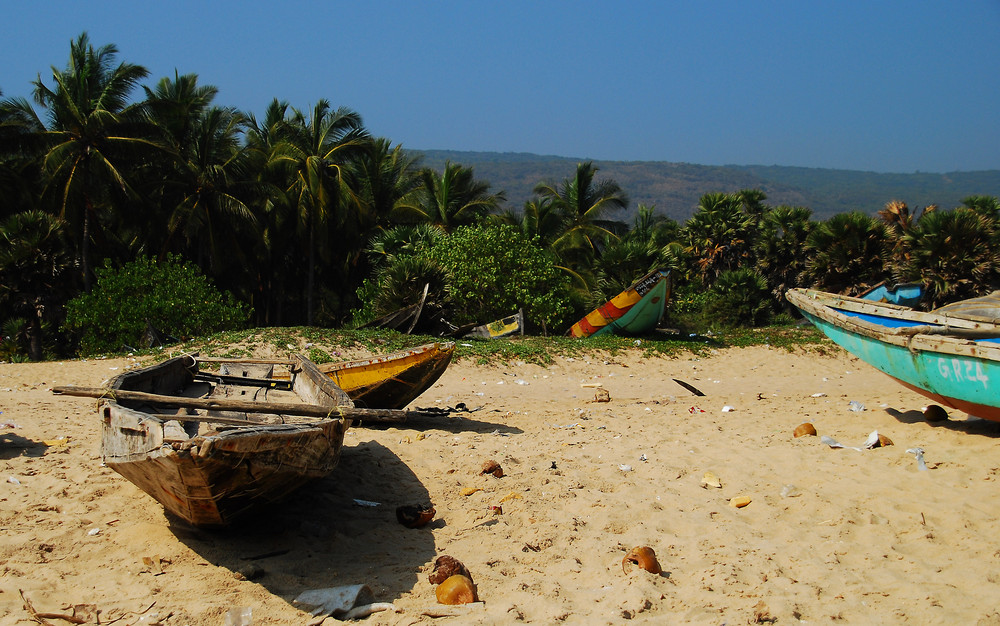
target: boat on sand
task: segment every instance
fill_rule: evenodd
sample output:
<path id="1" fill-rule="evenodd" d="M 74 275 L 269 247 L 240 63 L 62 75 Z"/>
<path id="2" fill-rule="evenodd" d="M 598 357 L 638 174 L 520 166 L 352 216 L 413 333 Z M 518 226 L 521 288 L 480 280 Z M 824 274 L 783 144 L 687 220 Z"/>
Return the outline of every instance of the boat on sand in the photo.
<path id="1" fill-rule="evenodd" d="M 930 312 L 923 312 L 888 303 L 880 303 L 808 289 L 791 289 L 785 297 L 828 337 L 847 351 L 911 389 L 944 406 L 986 419 L 1000 421 L 1000 324 L 996 314 L 988 316 L 963 313 L 961 305 L 952 305 Z"/>
<path id="2" fill-rule="evenodd" d="M 639 335 L 653 330 L 662 318 L 671 292 L 671 283 L 668 271 L 659 269 L 644 276 L 600 307 L 595 309 L 572 326 L 568 332 L 571 336 L 580 338 L 612 333 L 620 335 Z"/>
<path id="3" fill-rule="evenodd" d="M 196 356 L 184 355 L 115 376 L 102 388 L 54 387 L 53 393 L 100 398 L 97 410 L 102 424 L 101 451 L 104 463 L 161 503 L 167 513 L 200 527 L 224 527 L 256 507 L 275 502 L 310 480 L 328 475 L 338 465 L 345 432 L 355 419 L 404 421 L 407 411 L 377 411 L 355 408 L 349 396 L 304 356 L 296 356 L 283 378 L 274 375 L 275 364 L 246 361 L 219 362 L 218 371 L 203 371 Z"/>

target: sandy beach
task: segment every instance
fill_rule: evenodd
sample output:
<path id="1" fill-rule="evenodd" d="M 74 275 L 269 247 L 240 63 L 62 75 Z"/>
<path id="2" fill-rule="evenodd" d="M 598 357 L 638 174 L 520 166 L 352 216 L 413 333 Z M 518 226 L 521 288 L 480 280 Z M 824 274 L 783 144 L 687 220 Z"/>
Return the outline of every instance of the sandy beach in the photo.
<path id="1" fill-rule="evenodd" d="M 291 600 L 306 590 L 365 583 L 374 600 L 396 607 L 365 618 L 368 624 L 729 623 L 1000 624 L 1000 551 L 993 536 L 999 517 L 1000 425 L 953 413 L 947 422 L 928 424 L 920 412 L 926 400 L 836 348 L 788 350 L 759 347 L 719 350 L 705 356 L 645 357 L 638 350 L 609 357 L 558 358 L 550 366 L 516 363 L 488 367 L 458 360 L 414 405 L 483 407 L 472 413 L 422 419 L 399 427 L 351 428 L 338 469 L 229 531 L 203 531 L 166 518 L 160 505 L 100 462 L 96 400 L 51 394 L 53 385 L 96 385 L 138 362 L 130 358 L 0 365 L 0 624 L 73 623 L 51 614 L 77 615 L 77 623 L 221 626 L 229 610 L 250 608 L 253 624 L 308 624 L 313 616 Z M 463 561 L 474 578 L 482 604 L 455 608 L 440 606 L 428 577 L 436 558 L 446 554 Z M 397 505 L 433 502 L 436 519 L 422 529 L 405 528 L 394 518 Z M 623 556 L 636 545 L 652 547 L 664 572 L 623 571 Z M 825 435 L 846 446 L 860 447 L 874 430 L 895 444 L 871 449 L 831 448 L 819 439 Z M 802 422 L 813 423 L 819 436 L 792 437 Z M 503 477 L 480 474 L 483 462 L 499 462 Z M 912 448 L 923 448 L 927 469 L 920 470 Z M 722 487 L 702 486 L 707 471 L 718 477 Z M 744 495 L 751 503 L 738 509 L 729 500 Z M 673 379 L 680 379 L 705 393 L 698 397 Z M 609 402 L 594 401 L 606 389 Z"/>

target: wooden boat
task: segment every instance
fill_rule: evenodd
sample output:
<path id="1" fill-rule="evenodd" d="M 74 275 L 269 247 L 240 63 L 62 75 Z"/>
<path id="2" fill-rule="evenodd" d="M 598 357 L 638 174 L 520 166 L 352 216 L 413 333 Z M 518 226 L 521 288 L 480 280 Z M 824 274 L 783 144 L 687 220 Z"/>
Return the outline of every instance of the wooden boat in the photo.
<path id="1" fill-rule="evenodd" d="M 644 276 L 603 305 L 594 310 L 571 327 L 568 334 L 579 338 L 611 333 L 622 335 L 635 335 L 648 332 L 655 328 L 663 316 L 671 291 L 671 283 L 668 271 L 658 269 Z"/>
<path id="2" fill-rule="evenodd" d="M 900 305 L 912 308 L 919 304 L 923 294 L 923 289 L 921 283 L 903 283 L 891 285 L 883 281 L 858 296 L 859 298 L 879 302 L 886 302 Z"/>
<path id="3" fill-rule="evenodd" d="M 524 319 L 523 310 L 520 310 L 514 314 L 488 324 L 479 325 L 472 328 L 465 332 L 462 336 L 466 338 L 476 338 L 493 339 L 510 336 L 517 334 L 524 335 Z"/>
<path id="4" fill-rule="evenodd" d="M 831 339 L 846 350 L 911 389 L 945 406 L 982 418 L 1000 421 L 1000 324 L 994 319 L 939 310 L 927 313 L 888 303 L 880 303 L 812 290 L 794 289 L 786 292 L 786 298 Z"/>
<path id="5" fill-rule="evenodd" d="M 167 512 L 200 527 L 224 527 L 254 507 L 276 501 L 308 481 L 329 474 L 338 464 L 345 432 L 355 418 L 405 418 L 405 411 L 374 412 L 354 408 L 351 399 L 310 361 L 298 355 L 284 379 L 273 376 L 274 364 L 249 361 L 222 363 L 218 372 L 203 372 L 194 356 L 182 356 L 116 376 L 103 388 L 55 387 L 53 393 L 101 398 L 98 409 L 102 422 L 101 452 L 105 463 L 161 503 Z"/>
<path id="6" fill-rule="evenodd" d="M 455 350 L 455 342 L 435 342 L 394 353 L 365 359 L 319 365 L 318 369 L 335 381 L 338 386 L 348 394 L 357 407 L 392 409 L 402 409 L 437 381 L 447 368 Z"/>

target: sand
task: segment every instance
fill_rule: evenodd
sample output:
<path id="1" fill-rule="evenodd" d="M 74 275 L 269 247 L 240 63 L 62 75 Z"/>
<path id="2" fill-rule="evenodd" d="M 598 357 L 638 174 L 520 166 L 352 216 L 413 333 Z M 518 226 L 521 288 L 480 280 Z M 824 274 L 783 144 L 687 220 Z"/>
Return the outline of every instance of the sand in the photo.
<path id="1" fill-rule="evenodd" d="M 95 400 L 50 394 L 52 385 L 95 385 L 137 362 L 127 358 L 0 366 L 0 624 L 35 624 L 20 594 L 40 613 L 76 614 L 89 623 L 222 625 L 230 609 L 250 608 L 254 624 L 307 624 L 312 616 L 291 601 L 305 590 L 366 583 L 375 601 L 392 603 L 396 610 L 368 616 L 369 624 L 731 623 L 1000 624 L 1000 548 L 997 544 L 1000 425 L 954 413 L 948 422 L 928 424 L 920 414 L 926 400 L 835 348 L 794 352 L 758 347 L 720 350 L 701 357 L 647 358 L 637 351 L 612 357 L 559 358 L 549 367 L 520 363 L 488 367 L 460 360 L 414 405 L 483 407 L 465 416 L 431 418 L 396 428 L 351 428 L 338 470 L 226 533 L 197 530 L 167 518 L 157 503 L 100 462 Z M 428 576 L 435 559 L 447 553 L 469 568 L 484 604 L 454 609 L 444 618 Z M 860 451 L 831 448 L 815 436 L 794 438 L 791 432 L 804 421 L 846 446 L 860 446 L 876 429 L 896 445 Z M 396 505 L 433 502 L 435 521 L 421 529 L 407 529 L 395 521 Z M 664 572 L 623 571 L 622 559 L 635 546 L 652 547 Z M 505 476 L 480 475 L 482 463 L 498 461 Z M 700 485 L 709 470 L 721 480 L 721 488 Z M 913 447 L 923 448 L 928 469 L 919 471 Z M 675 377 L 705 392 L 700 398 L 673 381 Z M 729 500 L 743 495 L 751 504 L 735 509 Z M 599 383 L 611 399 L 595 403 Z"/>

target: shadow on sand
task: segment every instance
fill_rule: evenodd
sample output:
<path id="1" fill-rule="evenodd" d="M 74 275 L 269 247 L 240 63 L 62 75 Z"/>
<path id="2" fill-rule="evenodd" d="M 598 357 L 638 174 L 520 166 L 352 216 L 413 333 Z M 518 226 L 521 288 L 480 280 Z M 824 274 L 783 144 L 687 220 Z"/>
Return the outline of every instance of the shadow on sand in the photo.
<path id="1" fill-rule="evenodd" d="M 248 578 L 289 602 L 305 590 L 367 583 L 376 601 L 391 602 L 415 587 L 421 567 L 437 557 L 431 529 L 444 527 L 446 521 L 437 518 L 421 530 L 404 527 L 396 520 L 396 506 L 430 503 L 429 493 L 415 474 L 393 451 L 376 442 L 371 441 L 343 449 L 339 465 L 331 475 L 303 486 L 281 502 L 263 508 L 226 530 L 201 530 L 171 518 L 170 529 L 176 537 L 210 563 L 230 569 L 235 576 Z M 434 418 L 426 426 L 448 432 L 490 432 L 518 433 L 522 430 L 487 421 L 462 418 Z"/>
<path id="2" fill-rule="evenodd" d="M 918 410 L 899 411 L 893 408 L 887 408 L 886 413 L 902 423 L 911 424 L 926 422 L 928 426 L 935 428 L 941 428 L 974 435 L 978 435 L 1000 439 L 1000 422 L 969 416 L 965 419 L 957 419 L 953 416 L 946 420 L 933 422 L 927 422 L 922 412 Z M 962 415 L 962 413 L 957 411 L 953 414 Z"/>

